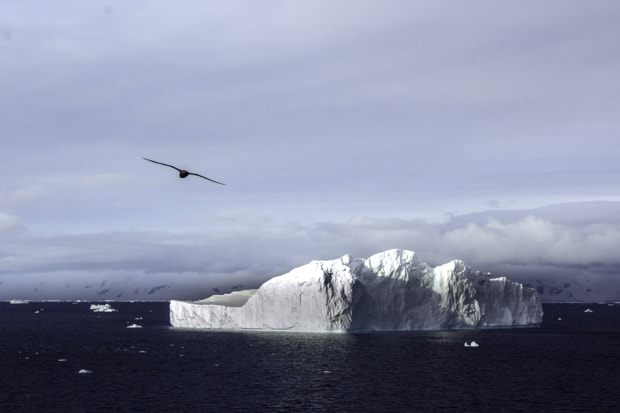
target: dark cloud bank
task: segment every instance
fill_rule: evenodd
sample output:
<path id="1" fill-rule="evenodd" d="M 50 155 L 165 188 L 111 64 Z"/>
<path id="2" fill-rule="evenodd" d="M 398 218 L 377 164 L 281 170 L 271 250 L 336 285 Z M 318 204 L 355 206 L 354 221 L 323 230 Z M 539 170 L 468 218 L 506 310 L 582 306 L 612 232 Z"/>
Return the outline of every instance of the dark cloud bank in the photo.
<path id="1" fill-rule="evenodd" d="M 4 232 L 0 244 L 0 299 L 194 299 L 236 289 L 256 287 L 266 280 L 314 259 L 331 259 L 347 254 L 364 258 L 391 247 L 415 250 L 421 259 L 435 266 L 456 258 L 461 259 L 476 269 L 511 278 L 538 288 L 544 300 L 567 301 L 620 300 L 619 272 L 620 264 L 617 247 L 620 243 L 620 202 L 589 202 L 556 205 L 533 210 L 496 210 L 456 216 L 443 223 L 398 219 L 382 219 L 360 216 L 345 222 L 321 222 L 312 224 L 252 222 L 245 227 L 204 232 L 171 233 L 141 232 L 117 232 L 43 237 L 29 235 L 21 226 L 17 217 L 5 214 L 0 217 L 0 230 Z"/>

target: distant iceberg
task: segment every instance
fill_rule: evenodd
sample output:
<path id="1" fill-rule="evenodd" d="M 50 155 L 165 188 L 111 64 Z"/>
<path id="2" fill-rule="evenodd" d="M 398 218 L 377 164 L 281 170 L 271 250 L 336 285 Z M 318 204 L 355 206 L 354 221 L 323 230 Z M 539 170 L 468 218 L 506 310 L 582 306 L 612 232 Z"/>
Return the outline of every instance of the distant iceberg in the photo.
<path id="1" fill-rule="evenodd" d="M 110 306 L 112 305 L 105 303 L 107 304 L 91 304 L 90 309 L 94 312 L 114 312 L 118 311 Z"/>
<path id="2" fill-rule="evenodd" d="M 185 328 L 317 331 L 396 331 L 488 327 L 525 326 L 539 325 L 542 321 L 542 306 L 535 289 L 525 287 L 504 277 L 492 278 L 480 272 L 472 270 L 459 259 L 433 268 L 420 260 L 412 250 L 388 250 L 366 259 L 354 258 L 348 255 L 329 261 L 313 261 L 266 282 L 257 290 L 234 295 L 233 305 L 227 305 L 226 296 L 215 296 L 201 302 L 187 302 L 172 300 L 170 304 L 170 321 L 172 326 Z"/>
<path id="3" fill-rule="evenodd" d="M 30 302 L 27 300 L 17 299 L 13 299 L 8 302 L 11 304 L 27 304 Z"/>

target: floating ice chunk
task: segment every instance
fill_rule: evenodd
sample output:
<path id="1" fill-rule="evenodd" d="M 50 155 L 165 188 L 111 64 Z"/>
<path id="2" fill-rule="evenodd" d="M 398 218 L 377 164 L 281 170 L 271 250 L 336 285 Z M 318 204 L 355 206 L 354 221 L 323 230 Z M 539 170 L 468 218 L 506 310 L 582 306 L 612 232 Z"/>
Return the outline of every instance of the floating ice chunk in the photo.
<path id="1" fill-rule="evenodd" d="M 109 304 L 105 303 L 107 304 L 91 304 L 90 309 L 94 312 L 116 312 L 117 310 L 113 308 Z"/>
<path id="2" fill-rule="evenodd" d="M 80 369 L 78 372 L 78 374 L 90 374 L 93 372 L 90 370 L 84 369 Z"/>
<path id="3" fill-rule="evenodd" d="M 13 299 L 8 302 L 11 304 L 27 304 L 30 303 L 26 300 L 17 299 Z"/>
<path id="4" fill-rule="evenodd" d="M 69 361 L 65 358 L 60 358 L 62 359 L 58 359 L 58 362 L 65 362 Z"/>
<path id="5" fill-rule="evenodd" d="M 464 343 L 464 347 L 479 347 L 479 344 L 477 342 L 473 341 L 471 343 L 467 343 L 467 342 Z"/>
<path id="6" fill-rule="evenodd" d="M 126 328 L 142 328 L 142 326 L 134 323 L 132 324 L 127 326 Z"/>
<path id="7" fill-rule="evenodd" d="M 591 313 L 594 311 L 589 308 L 585 310 L 584 313 Z"/>

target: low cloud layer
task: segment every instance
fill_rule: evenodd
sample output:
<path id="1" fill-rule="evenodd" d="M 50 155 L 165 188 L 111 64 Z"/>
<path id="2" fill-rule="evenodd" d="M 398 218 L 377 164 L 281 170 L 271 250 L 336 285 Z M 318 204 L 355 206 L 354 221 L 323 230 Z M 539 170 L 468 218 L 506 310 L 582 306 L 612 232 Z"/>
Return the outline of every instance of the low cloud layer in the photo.
<path id="1" fill-rule="evenodd" d="M 421 221 L 359 217 L 343 223 L 325 222 L 309 225 L 252 221 L 248 226 L 205 232 L 170 233 L 124 232 L 38 237 L 18 233 L 4 237 L 0 247 L 0 279 L 3 283 L 2 299 L 11 299 L 18 291 L 43 298 L 55 298 L 56 294 L 74 294 L 76 298 L 114 286 L 100 296 L 106 298 L 121 293 L 128 299 L 130 289 L 150 290 L 153 286 L 168 285 L 165 298 L 195 298 L 211 295 L 214 288 L 225 291 L 235 287 L 254 288 L 270 277 L 284 273 L 313 259 L 332 259 L 345 254 L 364 258 L 392 247 L 415 250 L 423 260 L 434 266 L 453 259 L 461 259 L 475 268 L 531 283 L 536 280 L 569 282 L 589 276 L 594 283 L 618 283 L 620 263 L 617 248 L 620 238 L 620 203 L 561 204 L 545 209 L 517 211 L 496 211 L 455 217 L 445 223 L 433 224 Z M 92 291 L 85 287 L 104 283 Z"/>

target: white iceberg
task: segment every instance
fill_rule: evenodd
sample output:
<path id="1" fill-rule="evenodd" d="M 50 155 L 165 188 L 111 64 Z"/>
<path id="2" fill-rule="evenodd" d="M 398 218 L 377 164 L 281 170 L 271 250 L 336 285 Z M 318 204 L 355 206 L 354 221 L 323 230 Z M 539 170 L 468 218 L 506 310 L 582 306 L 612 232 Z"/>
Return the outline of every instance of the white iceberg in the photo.
<path id="1" fill-rule="evenodd" d="M 28 304 L 29 302 L 30 301 L 19 299 L 13 299 L 8 302 L 11 304 Z"/>
<path id="2" fill-rule="evenodd" d="M 142 326 L 134 323 L 129 325 L 125 328 L 142 328 Z"/>
<path id="3" fill-rule="evenodd" d="M 78 374 L 90 374 L 93 372 L 90 370 L 84 369 L 80 369 L 78 372 Z"/>
<path id="4" fill-rule="evenodd" d="M 479 344 L 477 342 L 473 341 L 471 343 L 467 343 L 467 342 L 464 343 L 464 347 L 479 347 Z"/>
<path id="5" fill-rule="evenodd" d="M 593 313 L 593 310 L 589 308 L 585 310 L 584 313 Z"/>
<path id="6" fill-rule="evenodd" d="M 224 305 L 230 307 L 240 307 L 244 305 L 247 301 L 247 300 L 258 290 L 254 289 L 247 290 L 233 291 L 230 293 L 212 296 L 202 300 L 197 301 L 194 303 L 199 304 Z"/>
<path id="7" fill-rule="evenodd" d="M 434 268 L 419 260 L 414 252 L 405 250 L 388 250 L 366 259 L 354 258 L 348 255 L 329 261 L 313 261 L 266 282 L 241 304 L 236 295 L 234 305 L 226 305 L 223 295 L 207 300 L 208 304 L 171 300 L 170 305 L 170 322 L 173 327 L 217 329 L 247 329 L 313 331 L 383 331 L 539 325 L 542 321 L 542 306 L 536 291 L 502 277 L 492 278 L 480 272 L 473 271 L 459 259 Z"/>
<path id="8" fill-rule="evenodd" d="M 90 309 L 94 312 L 116 312 L 117 310 L 113 308 L 109 304 L 105 303 L 107 304 L 91 304 Z"/>

